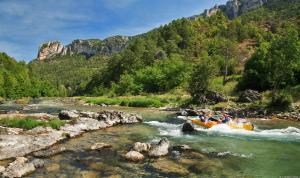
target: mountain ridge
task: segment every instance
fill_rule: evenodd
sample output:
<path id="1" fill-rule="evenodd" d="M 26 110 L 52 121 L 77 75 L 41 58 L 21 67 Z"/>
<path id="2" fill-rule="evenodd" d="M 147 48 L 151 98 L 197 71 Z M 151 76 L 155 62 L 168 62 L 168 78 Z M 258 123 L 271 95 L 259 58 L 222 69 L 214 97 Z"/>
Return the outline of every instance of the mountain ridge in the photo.
<path id="1" fill-rule="evenodd" d="M 103 40 L 97 39 L 87 39 L 85 40 L 81 39 L 77 39 L 75 40 L 71 43 L 67 45 L 63 45 L 61 42 L 57 41 L 49 41 L 40 45 L 38 52 L 37 59 L 37 60 L 41 61 L 49 59 L 58 56 L 60 56 L 78 54 L 84 55 L 88 57 L 90 57 L 97 54 L 105 56 L 110 56 L 114 54 L 119 52 L 126 47 L 128 41 L 129 41 L 130 37 L 126 36 L 122 36 L 118 35 L 119 36 L 115 36 L 109 37 Z"/>
<path id="2" fill-rule="evenodd" d="M 39 48 L 38 53 L 37 60 L 41 61 L 46 60 L 52 58 L 56 56 L 62 56 L 66 55 L 81 54 L 90 57 L 94 55 L 110 56 L 117 53 L 121 51 L 126 47 L 130 37 L 117 35 L 115 36 L 109 37 L 103 40 L 97 39 L 88 39 L 84 40 L 80 39 L 75 40 L 70 44 L 64 46 L 61 42 L 57 41 L 49 41 L 42 44 Z M 207 9 L 201 14 L 186 18 L 189 19 L 194 19 L 200 16 L 210 17 L 210 16 L 214 15 L 219 11 L 223 11 L 227 15 L 229 19 L 235 18 L 250 10 L 258 8 L 267 2 L 267 0 L 230 0 L 224 5 L 219 5 L 221 6 L 215 5 L 212 9 Z"/>

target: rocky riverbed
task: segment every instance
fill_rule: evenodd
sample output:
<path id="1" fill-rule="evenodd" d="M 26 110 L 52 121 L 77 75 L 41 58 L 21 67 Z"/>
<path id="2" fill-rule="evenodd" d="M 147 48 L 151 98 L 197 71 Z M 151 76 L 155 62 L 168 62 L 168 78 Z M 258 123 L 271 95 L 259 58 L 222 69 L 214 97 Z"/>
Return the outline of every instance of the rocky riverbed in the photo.
<path id="1" fill-rule="evenodd" d="M 50 121 L 59 117 L 68 123 L 58 130 L 39 127 L 31 130 L 26 130 L 11 128 L 0 128 L 1 134 L 9 136 L 21 136 L 27 139 L 19 147 L 33 149 L 42 146 L 37 144 L 42 141 L 33 137 L 34 133 L 50 139 L 49 133 L 61 133 L 62 139 L 52 145 L 27 154 L 13 142 L 10 149 L 19 149 L 20 156 L 12 155 L 7 159 L 0 161 L 0 172 L 7 177 L 17 177 L 21 176 L 37 178 L 44 177 L 197 177 L 201 176 L 214 177 L 257 177 L 267 175 L 275 177 L 288 174 L 297 175 L 299 169 L 295 163 L 300 159 L 298 152 L 299 144 L 300 127 L 299 123 L 285 120 L 264 118 L 251 120 L 256 126 L 256 130 L 252 132 L 238 131 L 223 127 L 218 127 L 211 129 L 193 128 L 187 127 L 188 132 L 182 132 L 184 121 L 176 117 L 176 112 L 162 111 L 151 108 L 140 108 L 91 106 L 72 102 L 61 102 L 57 100 L 47 100 L 29 104 L 9 104 L 0 105 L 0 110 L 23 119 L 28 114 L 39 113 L 29 116 L 42 121 Z M 143 122 L 135 124 L 122 124 L 125 120 L 120 118 L 130 115 L 125 113 L 137 113 L 143 117 Z M 54 117 L 45 117 L 40 113 L 45 113 Z M 104 129 L 99 129 L 102 124 L 108 125 Z M 28 145 L 28 139 L 35 144 Z M 119 118 L 111 121 L 112 116 Z M 192 109 L 197 112 L 201 109 Z M 220 112 L 207 110 L 207 112 Z M 17 142 L 24 141 L 20 138 Z M 10 152 L 8 148 L 6 155 Z M 266 160 L 276 160 L 276 162 Z"/>
<path id="2" fill-rule="evenodd" d="M 64 110 L 59 113 L 59 119 L 68 120 L 68 123 L 57 130 L 47 127 L 37 127 L 33 129 L 24 131 L 19 129 L 13 129 L 16 131 L 12 132 L 13 128 L 1 128 L 7 130 L 6 135 L 5 133 L 0 135 L 0 160 L 11 159 L 16 159 L 5 168 L 1 167 L 1 172 L 4 177 L 20 177 L 34 170 L 42 165 L 42 163 L 36 165 L 37 162 L 43 162 L 36 159 L 30 160 L 22 156 L 25 156 L 31 153 L 36 152 L 34 155 L 38 155 L 43 156 L 43 154 L 40 150 L 45 149 L 63 140 L 81 135 L 83 133 L 94 130 L 102 129 L 121 124 L 130 124 L 142 122 L 142 117 L 136 114 L 130 114 L 118 111 L 87 112 L 72 110 L 73 111 Z M 48 119 L 55 118 L 47 114 L 21 114 L 23 115 L 15 114 L 9 114 L 5 117 L 5 113 L 1 118 L 8 118 L 18 116 L 21 120 L 23 116 L 28 117 L 45 118 L 46 115 Z M 46 155 L 51 155 L 51 151 L 50 151 L 43 153 Z"/>

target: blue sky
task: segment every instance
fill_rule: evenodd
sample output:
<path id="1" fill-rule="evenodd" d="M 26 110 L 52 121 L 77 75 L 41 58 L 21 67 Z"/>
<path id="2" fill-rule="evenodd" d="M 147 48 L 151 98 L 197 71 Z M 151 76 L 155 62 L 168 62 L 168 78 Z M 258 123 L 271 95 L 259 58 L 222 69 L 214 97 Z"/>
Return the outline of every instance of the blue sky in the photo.
<path id="1" fill-rule="evenodd" d="M 118 35 L 134 35 L 146 32 L 154 28 L 178 18 L 191 16 L 202 13 L 204 9 L 209 8 L 217 4 L 225 4 L 226 0 L 0 0 L 0 50 L 17 59 L 29 61 L 37 57 L 38 46 L 42 43 L 51 40 L 56 40 L 60 41 L 64 44 L 68 44 L 75 39 L 83 39 L 96 38 L 103 39 L 109 36 Z"/>

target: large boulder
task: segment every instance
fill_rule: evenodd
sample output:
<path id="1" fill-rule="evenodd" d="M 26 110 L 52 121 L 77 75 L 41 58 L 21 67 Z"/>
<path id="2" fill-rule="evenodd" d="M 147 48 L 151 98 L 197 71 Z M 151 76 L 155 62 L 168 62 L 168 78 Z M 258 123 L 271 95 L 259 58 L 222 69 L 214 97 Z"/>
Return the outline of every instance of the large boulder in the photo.
<path id="1" fill-rule="evenodd" d="M 228 98 L 224 95 L 221 93 L 220 93 L 213 91 L 209 91 L 205 94 L 207 95 L 205 96 L 208 101 L 214 104 L 216 103 L 223 102 L 227 102 L 228 100 Z"/>
<path id="2" fill-rule="evenodd" d="M 228 102 L 228 98 L 224 95 L 221 93 L 213 91 L 203 91 L 203 93 L 199 94 L 200 95 L 194 97 L 194 102 L 196 102 L 198 104 L 214 104 L 222 102 Z"/>
<path id="3" fill-rule="evenodd" d="M 79 112 L 75 110 L 63 110 L 59 113 L 58 117 L 59 115 L 59 119 L 64 120 L 69 120 L 77 118 L 79 118 Z"/>
<path id="4" fill-rule="evenodd" d="M 195 131 L 195 129 L 191 123 L 187 122 L 185 123 L 184 123 L 182 128 L 182 132 L 186 133 L 190 133 Z"/>
<path id="5" fill-rule="evenodd" d="M 101 111 L 103 112 L 99 112 L 98 120 L 106 122 L 109 126 L 111 126 L 119 124 L 128 124 L 142 122 L 142 120 L 143 120 L 141 116 L 136 114 L 131 114 L 120 111 Z"/>
<path id="6" fill-rule="evenodd" d="M 262 99 L 262 95 L 257 91 L 253 90 L 245 90 L 240 96 L 238 100 L 240 102 L 246 102 L 244 103 L 249 102 L 260 101 Z"/>
<path id="7" fill-rule="evenodd" d="M 169 151 L 170 143 L 167 138 L 165 138 L 161 139 L 157 144 L 152 145 L 150 150 L 149 151 L 148 155 L 151 157 L 158 157 L 167 155 Z"/>
<path id="8" fill-rule="evenodd" d="M 150 144 L 146 143 L 136 142 L 133 146 L 133 148 L 131 148 L 135 151 L 140 152 L 146 152 L 150 150 L 151 146 Z"/>
<path id="9" fill-rule="evenodd" d="M 128 152 L 125 156 L 126 159 L 132 161 L 140 161 L 144 159 L 145 158 L 144 155 L 136 151 L 132 151 Z"/>

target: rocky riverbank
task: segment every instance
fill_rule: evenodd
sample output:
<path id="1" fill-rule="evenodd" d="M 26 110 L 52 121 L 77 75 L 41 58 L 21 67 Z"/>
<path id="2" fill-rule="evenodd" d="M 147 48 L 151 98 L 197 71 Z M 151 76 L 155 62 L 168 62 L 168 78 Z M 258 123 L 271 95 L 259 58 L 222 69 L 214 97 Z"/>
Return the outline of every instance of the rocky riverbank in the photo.
<path id="1" fill-rule="evenodd" d="M 0 160 L 11 159 L 15 160 L 5 168 L 1 166 L 0 171 L 4 177 L 20 177 L 33 171 L 42 164 L 36 165 L 37 159 L 30 160 L 24 157 L 33 152 L 39 152 L 35 154 L 42 156 L 44 154 L 40 150 L 46 149 L 60 141 L 69 138 L 75 137 L 85 132 L 110 127 L 121 124 L 129 124 L 142 122 L 142 117 L 136 114 L 130 114 L 118 111 L 87 112 L 75 111 L 76 110 L 70 111 L 64 110 L 59 113 L 59 118 L 68 121 L 65 125 L 56 130 L 49 127 L 37 127 L 33 129 L 25 131 L 21 130 L 17 132 L 4 133 L 0 135 Z M 57 151 L 53 151 L 54 154 Z M 46 151 L 45 154 L 49 154 Z"/>

